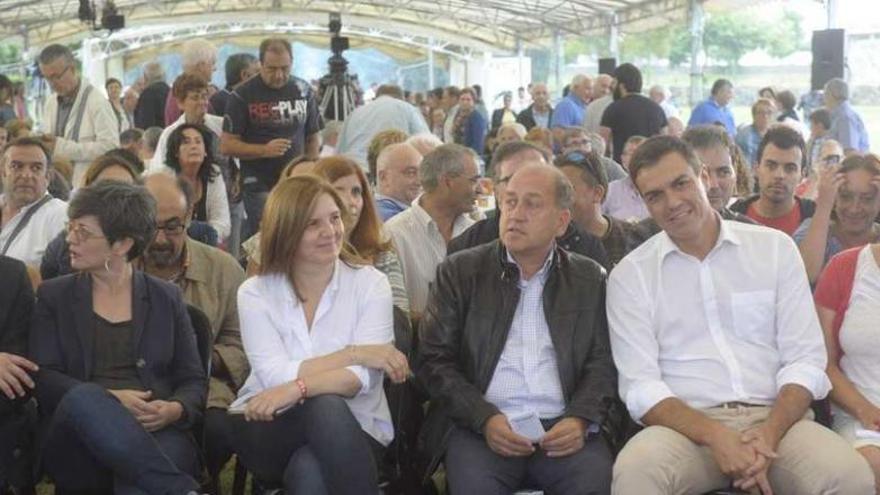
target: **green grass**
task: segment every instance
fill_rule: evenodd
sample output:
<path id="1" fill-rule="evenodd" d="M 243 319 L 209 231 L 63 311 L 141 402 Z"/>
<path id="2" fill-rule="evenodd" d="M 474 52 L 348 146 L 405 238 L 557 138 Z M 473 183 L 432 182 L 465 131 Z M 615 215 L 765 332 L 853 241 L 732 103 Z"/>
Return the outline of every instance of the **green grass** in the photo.
<path id="1" fill-rule="evenodd" d="M 234 470 L 235 463 L 233 458 L 233 460 L 229 462 L 221 473 L 220 479 L 221 491 L 222 494 L 227 495 L 231 494 L 232 490 Z M 53 495 L 54 490 L 51 484 L 43 482 L 37 488 L 37 495 Z M 248 483 L 245 490 L 245 495 L 250 495 L 251 491 Z"/>

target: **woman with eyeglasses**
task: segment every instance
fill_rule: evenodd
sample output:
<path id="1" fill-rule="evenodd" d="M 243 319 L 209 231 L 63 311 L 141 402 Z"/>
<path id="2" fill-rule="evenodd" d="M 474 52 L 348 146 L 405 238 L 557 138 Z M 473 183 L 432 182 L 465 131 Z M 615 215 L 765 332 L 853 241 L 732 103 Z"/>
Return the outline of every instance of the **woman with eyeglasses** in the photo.
<path id="1" fill-rule="evenodd" d="M 854 156 L 847 157 L 840 165 L 823 166 L 819 174 L 817 189 L 816 210 L 812 218 L 805 220 L 793 235 L 804 261 L 810 282 L 815 283 L 824 267 L 832 256 L 846 249 L 880 241 L 880 225 L 875 221 L 880 213 L 880 160 L 876 155 Z"/>
<path id="2" fill-rule="evenodd" d="M 132 165 L 119 157 L 108 153 L 95 159 L 83 175 L 83 186 L 87 187 L 101 180 L 112 180 L 129 184 L 136 183 L 137 175 Z M 66 232 L 62 232 L 56 238 L 51 241 L 43 255 L 40 266 L 40 272 L 42 280 L 48 280 L 72 272 Z"/>
<path id="3" fill-rule="evenodd" d="M 208 384 L 185 305 L 178 287 L 135 270 L 132 264 L 155 235 L 156 202 L 143 187 L 112 181 L 101 181 L 80 190 L 69 205 L 68 241 L 72 268 L 78 272 L 45 282 L 39 289 L 31 328 L 30 353 L 38 368 L 35 391 L 42 419 L 39 435 L 42 468 L 61 490 L 89 493 L 114 493 L 191 494 L 200 488 L 195 479 L 199 471 L 197 448 L 190 430 L 201 418 Z"/>

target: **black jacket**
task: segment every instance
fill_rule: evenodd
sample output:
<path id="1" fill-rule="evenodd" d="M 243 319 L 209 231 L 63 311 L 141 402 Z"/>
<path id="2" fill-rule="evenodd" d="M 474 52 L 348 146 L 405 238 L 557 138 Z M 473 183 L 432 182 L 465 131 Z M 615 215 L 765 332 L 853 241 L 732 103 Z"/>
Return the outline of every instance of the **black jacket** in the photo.
<path id="1" fill-rule="evenodd" d="M 572 221 L 563 235 L 557 239 L 557 243 L 565 250 L 585 256 L 592 259 L 607 269 L 610 269 L 606 253 L 600 240 L 595 236 L 579 229 Z M 486 218 L 477 222 L 447 244 L 447 255 L 466 249 L 494 241 L 499 238 L 500 211 L 496 210 Z"/>
<path id="2" fill-rule="evenodd" d="M 207 379 L 197 347 L 196 339 L 181 292 L 175 285 L 137 271 L 133 275 L 133 298 L 132 319 L 135 335 L 138 375 L 145 388 L 152 391 L 154 399 L 179 401 L 186 412 L 177 426 L 187 428 L 201 418 L 207 394 Z M 40 368 L 37 374 L 35 393 L 44 419 L 50 418 L 56 407 L 67 391 L 80 383 L 90 381 L 94 364 L 94 332 L 95 318 L 93 310 L 91 277 L 81 272 L 46 281 L 38 288 L 36 306 L 32 320 L 30 340 L 30 354 Z"/>
<path id="3" fill-rule="evenodd" d="M 531 130 L 534 127 L 538 125 L 534 117 L 534 112 L 533 110 L 534 104 L 532 104 L 517 115 L 517 122 L 523 125 L 527 130 Z M 552 107 L 549 108 L 548 125 L 552 121 L 553 109 Z"/>
<path id="4" fill-rule="evenodd" d="M 734 212 L 739 214 L 746 215 L 749 207 L 760 198 L 760 194 L 754 194 L 748 197 L 739 199 L 735 203 L 731 205 L 729 209 Z M 816 205 L 814 201 L 805 198 L 795 197 L 797 203 L 800 210 L 801 221 L 810 218 L 814 215 L 816 209 Z"/>
<path id="5" fill-rule="evenodd" d="M 419 440 L 429 475 L 445 451 L 447 438 L 454 425 L 481 433 L 484 423 L 500 410 L 484 398 L 507 339 L 520 296 L 518 267 L 507 261 L 506 250 L 496 241 L 454 254 L 439 265 L 427 307 L 421 324 L 416 370 L 417 377 L 431 396 L 431 405 Z M 556 355 L 559 376 L 566 405 L 564 416 L 581 418 L 599 425 L 606 424 L 609 409 L 616 400 L 616 372 L 611 355 L 605 307 L 606 271 L 594 261 L 557 247 L 543 293 L 544 312 Z"/>
<path id="6" fill-rule="evenodd" d="M 156 126 L 162 128 L 166 127 L 164 112 L 166 100 L 170 91 L 169 85 L 163 81 L 158 81 L 145 88 L 138 100 L 134 113 L 134 121 L 135 127 L 144 130 Z"/>
<path id="7" fill-rule="evenodd" d="M 0 352 L 15 354 L 21 356 L 26 356 L 28 335 L 34 303 L 34 295 L 25 265 L 21 261 L 5 256 L 0 256 L 0 312 Z M 11 401 L 4 394 L 0 393 L 0 417 L 12 411 L 14 405 L 24 401 L 20 400 Z"/>

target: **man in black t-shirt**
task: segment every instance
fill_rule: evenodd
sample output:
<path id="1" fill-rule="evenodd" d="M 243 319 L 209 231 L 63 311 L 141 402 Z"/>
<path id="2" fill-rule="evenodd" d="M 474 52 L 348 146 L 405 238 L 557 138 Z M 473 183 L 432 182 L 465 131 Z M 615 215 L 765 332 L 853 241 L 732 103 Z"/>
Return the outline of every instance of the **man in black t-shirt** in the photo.
<path id="1" fill-rule="evenodd" d="M 292 58 L 291 45 L 285 39 L 271 38 L 263 41 L 259 48 L 261 67 L 259 75 L 242 84 L 229 95 L 225 112 L 224 132 L 221 141 L 221 153 L 241 159 L 242 193 L 248 218 L 242 237 L 246 238 L 257 232 L 268 193 L 278 180 L 281 171 L 290 160 L 299 155 L 317 158 L 320 145 L 320 119 L 317 101 L 308 83 L 291 76 Z"/>
<path id="2" fill-rule="evenodd" d="M 649 98 L 640 94 L 642 87 L 642 77 L 638 68 L 626 62 L 615 69 L 614 74 L 615 85 L 614 90 L 614 101 L 605 110 L 601 119 L 600 132 L 607 142 L 612 145 L 613 157 L 616 162 L 621 163 L 621 155 L 624 148 L 624 144 L 631 136 L 638 135 L 649 137 L 665 133 L 667 122 L 665 113 L 659 105 Z"/>

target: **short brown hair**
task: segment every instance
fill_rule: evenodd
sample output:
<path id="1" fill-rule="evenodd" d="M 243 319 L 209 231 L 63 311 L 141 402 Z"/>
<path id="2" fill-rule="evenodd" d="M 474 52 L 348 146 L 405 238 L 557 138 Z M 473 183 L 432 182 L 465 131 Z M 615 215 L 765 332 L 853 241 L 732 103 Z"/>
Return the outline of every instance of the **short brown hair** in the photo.
<path id="1" fill-rule="evenodd" d="M 327 194 L 332 198 L 344 219 L 350 214 L 339 195 L 329 183 L 318 176 L 307 174 L 283 179 L 269 192 L 260 226 L 261 238 L 259 275 L 281 274 L 286 276 L 298 298 L 302 301 L 302 296 L 295 284 L 293 276 L 295 255 L 309 222 L 309 218 L 320 195 Z M 340 254 L 341 260 L 352 266 L 363 265 L 362 261 L 357 258 L 345 245 Z"/>
<path id="2" fill-rule="evenodd" d="M 293 59 L 292 48 L 290 42 L 283 38 L 267 38 L 262 41 L 259 47 L 259 62 L 264 63 L 265 55 L 268 52 L 280 53 L 285 52 Z"/>
<path id="3" fill-rule="evenodd" d="M 631 159 L 629 167 L 630 176 L 633 182 L 636 183 L 637 177 L 641 170 L 654 166 L 664 157 L 670 153 L 676 153 L 682 156 L 698 177 L 702 171 L 702 164 L 699 159 L 694 150 L 687 142 L 679 138 L 663 135 L 649 138 L 636 148 Z"/>
<path id="4" fill-rule="evenodd" d="M 111 154 L 104 154 L 95 159 L 90 165 L 83 176 L 82 183 L 83 187 L 87 187 L 96 181 L 99 175 L 109 168 L 116 166 L 122 168 L 131 175 L 133 181 L 137 181 L 137 174 L 129 163 Z"/>
<path id="5" fill-rule="evenodd" d="M 171 89 L 173 97 L 178 100 L 184 100 L 190 92 L 207 91 L 208 89 L 208 82 L 192 74 L 183 73 L 175 79 Z"/>

